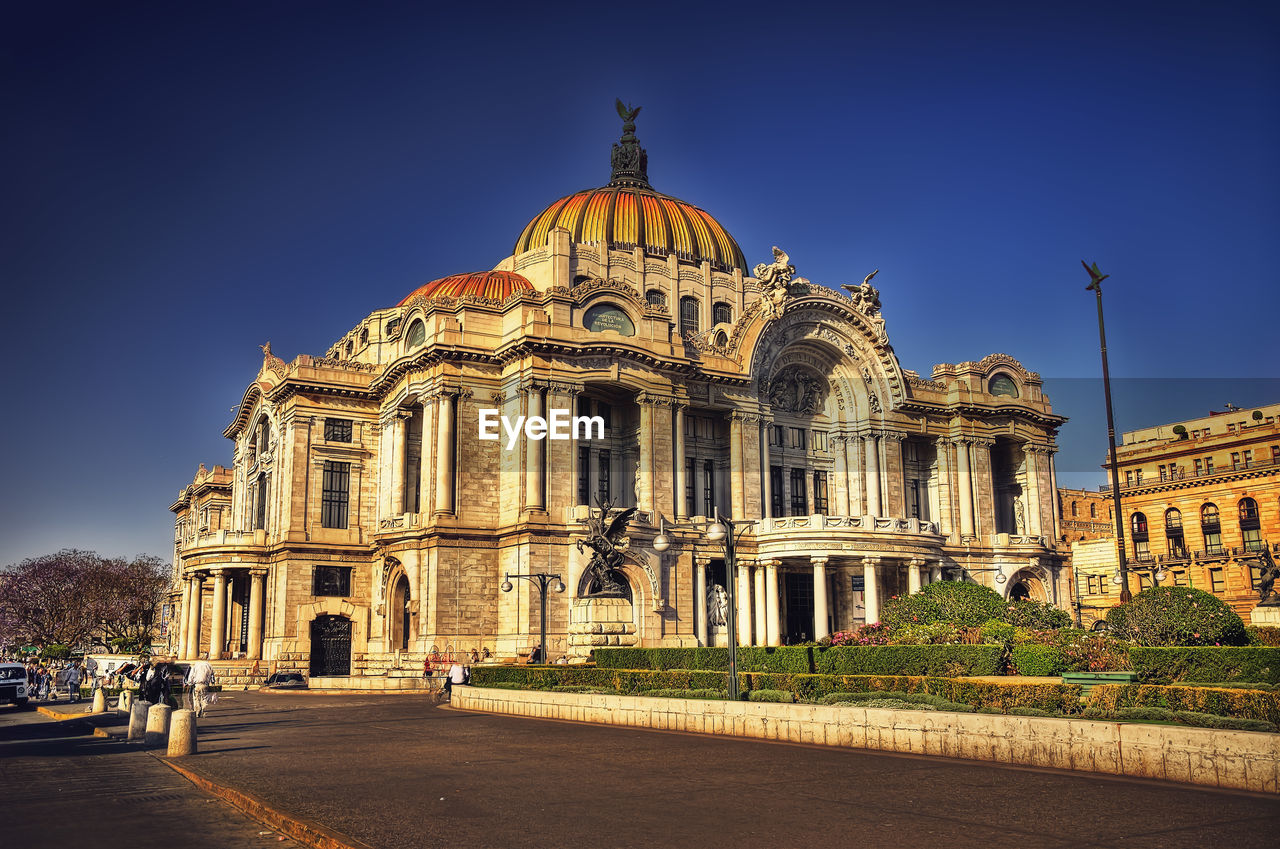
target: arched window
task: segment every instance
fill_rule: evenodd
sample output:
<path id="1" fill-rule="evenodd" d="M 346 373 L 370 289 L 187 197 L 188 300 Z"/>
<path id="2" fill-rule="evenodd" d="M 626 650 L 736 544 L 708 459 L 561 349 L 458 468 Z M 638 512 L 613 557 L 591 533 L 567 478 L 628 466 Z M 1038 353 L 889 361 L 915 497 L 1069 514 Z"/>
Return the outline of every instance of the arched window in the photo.
<path id="1" fill-rule="evenodd" d="M 1169 508 L 1165 513 L 1165 523 L 1168 554 L 1172 557 L 1183 559 L 1187 558 L 1187 552 L 1183 530 L 1181 511 L 1176 508 Z"/>
<path id="2" fill-rule="evenodd" d="M 1260 522 L 1257 502 L 1252 497 L 1245 497 L 1238 502 L 1239 522 L 1245 551 L 1261 551 L 1263 544 L 1260 535 Z"/>
<path id="3" fill-rule="evenodd" d="M 1073 501 L 1071 504 L 1071 514 L 1073 518 L 1078 517 L 1078 502 Z"/>
<path id="4" fill-rule="evenodd" d="M 1090 519 L 1097 519 L 1097 504 L 1090 504 Z"/>
<path id="5" fill-rule="evenodd" d="M 651 289 L 646 292 L 646 303 L 652 307 L 665 307 L 666 303 L 666 296 L 660 289 Z"/>
<path id="6" fill-rule="evenodd" d="M 732 306 L 726 302 L 716 302 L 713 306 L 713 324 L 728 323 L 732 323 Z"/>
<path id="7" fill-rule="evenodd" d="M 1144 513 L 1137 512 L 1132 515 L 1131 520 L 1132 533 L 1136 537 L 1146 537 L 1148 533 L 1147 519 Z"/>
<path id="8" fill-rule="evenodd" d="M 1004 396 L 1017 398 L 1019 394 L 1016 382 L 1008 374 L 996 374 L 990 379 L 988 390 L 990 394 L 998 396 Z"/>
<path id="9" fill-rule="evenodd" d="M 699 302 L 696 297 L 686 296 L 680 299 L 680 332 L 682 336 L 699 333 Z"/>
<path id="10" fill-rule="evenodd" d="M 360 337 L 360 342 L 361 346 L 368 345 L 369 341 L 369 331 L 367 327 L 362 330 Z"/>
<path id="11" fill-rule="evenodd" d="M 1150 556 L 1147 520 L 1145 514 L 1136 511 L 1131 517 L 1131 523 L 1135 560 L 1150 560 Z"/>
<path id="12" fill-rule="evenodd" d="M 346 347 L 346 357 L 349 358 L 353 355 L 354 351 L 354 341 L 349 340 Z"/>
<path id="13" fill-rule="evenodd" d="M 1219 509 L 1212 503 L 1205 503 L 1201 509 L 1201 528 L 1204 541 L 1206 554 L 1213 555 L 1221 555 L 1224 551 L 1222 544 Z"/>
<path id="14" fill-rule="evenodd" d="M 422 346 L 425 341 L 425 326 L 422 321 L 415 321 L 410 326 L 406 335 L 406 350 L 410 351 Z"/>

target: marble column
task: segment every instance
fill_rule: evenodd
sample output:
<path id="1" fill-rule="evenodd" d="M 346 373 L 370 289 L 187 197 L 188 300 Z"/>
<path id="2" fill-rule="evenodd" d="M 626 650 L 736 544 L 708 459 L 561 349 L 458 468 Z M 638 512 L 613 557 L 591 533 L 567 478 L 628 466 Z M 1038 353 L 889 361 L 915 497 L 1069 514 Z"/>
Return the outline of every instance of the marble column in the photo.
<path id="1" fill-rule="evenodd" d="M 970 461 L 970 450 L 968 441 L 960 440 L 957 443 L 957 473 L 959 488 L 960 531 L 962 538 L 970 538 L 975 535 L 972 475 Z"/>
<path id="2" fill-rule="evenodd" d="M 674 424 L 675 502 L 675 518 L 682 520 L 688 517 L 687 491 L 688 485 L 685 451 L 685 420 L 686 406 L 679 405 L 674 408 Z M 703 605 L 705 611 L 705 592 Z M 706 644 L 704 635 L 703 644 Z"/>
<path id="3" fill-rule="evenodd" d="M 767 626 L 766 621 L 766 604 L 765 593 L 766 583 L 765 568 L 758 560 L 754 569 L 754 626 L 753 630 L 754 640 L 753 645 L 766 645 Z"/>
<path id="4" fill-rule="evenodd" d="M 930 583 L 935 583 L 942 580 L 942 569 L 939 561 L 931 561 L 930 570 Z"/>
<path id="5" fill-rule="evenodd" d="M 879 621 L 880 613 L 879 590 L 877 580 L 877 572 L 880 561 L 879 557 L 866 557 L 863 562 L 864 578 L 864 596 L 865 620 L 868 625 Z"/>
<path id="6" fill-rule="evenodd" d="M 766 624 L 766 644 L 775 646 L 780 644 L 780 617 L 778 583 L 778 560 L 766 560 L 763 564 L 765 568 Z"/>
<path id="7" fill-rule="evenodd" d="M 1051 513 L 1052 517 L 1053 539 L 1050 547 L 1056 547 L 1062 538 L 1060 526 L 1060 513 L 1058 501 L 1058 491 L 1056 481 L 1056 461 L 1052 448 L 1047 448 L 1046 455 L 1049 469 L 1050 489 L 1053 500 Z"/>
<path id="8" fill-rule="evenodd" d="M 848 449 L 847 441 L 843 435 L 832 435 L 830 439 L 834 449 L 833 463 L 834 467 L 834 492 L 829 492 L 829 496 L 833 509 L 833 514 L 847 516 L 851 514 L 849 487 L 850 483 L 846 453 Z"/>
<path id="9" fill-rule="evenodd" d="M 190 608 L 191 586 L 190 581 L 184 578 L 182 582 L 182 589 L 180 609 L 180 619 L 177 623 L 179 637 L 178 646 L 178 658 L 183 659 L 187 658 L 190 617 Z"/>
<path id="10" fill-rule="evenodd" d="M 638 444 L 639 456 L 635 472 L 638 478 L 633 484 L 633 490 L 637 496 L 636 506 L 642 511 L 655 514 L 657 503 L 656 483 L 657 479 L 655 456 L 657 444 L 655 429 L 655 399 L 643 393 L 637 400 L 640 421 L 639 425 Z"/>
<path id="11" fill-rule="evenodd" d="M 935 443 L 938 473 L 937 474 L 939 501 L 939 513 L 937 517 L 940 533 L 948 536 L 956 530 L 956 522 L 953 507 L 953 483 L 951 471 L 952 445 L 951 441 L 941 437 Z"/>
<path id="12" fill-rule="evenodd" d="M 908 594 L 919 593 L 922 587 L 921 574 L 921 568 L 923 561 L 918 558 L 911 558 L 908 562 Z"/>
<path id="13" fill-rule="evenodd" d="M 706 568 L 709 564 L 709 559 L 701 556 L 694 556 L 694 563 L 695 568 L 694 577 L 694 595 L 693 604 L 696 633 L 699 645 L 705 646 L 709 645 L 709 635 L 708 620 Z"/>
<path id="14" fill-rule="evenodd" d="M 390 515 L 398 516 L 405 512 L 405 475 L 406 457 L 405 438 L 406 422 L 401 413 L 396 411 L 391 421 L 392 433 L 392 479 Z"/>
<path id="15" fill-rule="evenodd" d="M 190 587 L 190 600 L 189 619 L 187 639 L 187 659 L 191 660 L 198 659 L 200 655 L 200 639 L 202 612 L 202 602 L 203 576 L 198 573 L 193 573 L 189 579 Z"/>
<path id="16" fill-rule="evenodd" d="M 1042 532 L 1041 511 L 1039 484 L 1039 466 L 1037 459 L 1039 448 L 1030 444 L 1024 444 L 1024 453 L 1027 504 L 1025 504 L 1026 518 L 1026 534 L 1030 536 L 1040 536 Z"/>
<path id="17" fill-rule="evenodd" d="M 865 476 L 867 501 L 866 505 L 867 513 L 872 516 L 878 517 L 882 515 L 879 453 L 878 440 L 874 434 L 869 434 L 864 438 L 866 461 L 866 469 Z"/>
<path id="18" fill-rule="evenodd" d="M 251 579 L 249 605 L 250 604 L 247 659 L 255 660 L 262 658 L 262 644 L 264 613 L 264 596 L 265 570 L 255 569 L 250 572 Z"/>
<path id="19" fill-rule="evenodd" d="M 762 516 L 767 517 L 773 517 L 773 512 L 771 460 L 769 441 L 772 424 L 766 420 L 761 426 L 760 430 L 761 460 L 762 464 L 761 473 L 761 481 L 763 497 L 762 502 Z"/>
<path id="20" fill-rule="evenodd" d="M 731 492 L 729 516 L 737 518 L 746 518 L 746 498 L 744 473 L 745 467 L 745 459 L 743 447 L 744 441 L 743 429 L 745 424 L 741 414 L 734 413 L 730 415 L 730 425 L 729 444 L 730 452 L 729 483 Z"/>
<path id="21" fill-rule="evenodd" d="M 526 508 L 530 510 L 545 510 L 545 439 L 535 440 L 525 437 L 526 457 Z M 542 389 L 532 388 L 528 392 L 528 417 L 545 417 Z"/>
<path id="22" fill-rule="evenodd" d="M 862 446 L 862 438 L 855 436 L 846 436 L 845 441 L 845 452 L 844 457 L 846 465 L 848 510 L 848 515 L 855 515 L 860 516 L 865 514 L 864 507 L 865 503 L 862 491 L 863 480 L 858 467 Z"/>
<path id="23" fill-rule="evenodd" d="M 209 660 L 216 660 L 222 659 L 225 640 L 226 616 L 226 598 L 227 576 L 225 571 L 221 569 L 214 569 L 210 571 L 214 578 L 210 634 L 209 643 Z"/>
<path id="24" fill-rule="evenodd" d="M 436 463 L 435 514 L 451 514 L 456 512 L 455 489 L 455 455 L 454 396 L 450 394 L 441 394 L 437 403 L 438 411 L 436 423 Z"/>
<path id="25" fill-rule="evenodd" d="M 435 420 L 437 405 L 434 399 L 423 395 L 420 399 L 423 426 L 420 440 L 419 513 L 430 515 L 433 511 L 433 484 L 436 478 L 436 471 L 433 461 L 433 452 L 435 437 Z"/>
<path id="26" fill-rule="evenodd" d="M 828 619 L 829 615 L 827 591 L 827 575 L 826 566 L 829 558 L 814 556 L 810 558 L 813 569 L 814 615 L 814 626 L 812 639 L 819 640 L 829 635 Z"/>
<path id="27" fill-rule="evenodd" d="M 737 642 L 739 646 L 750 646 L 752 642 L 752 634 L 750 566 L 750 561 L 737 560 L 736 613 Z"/>

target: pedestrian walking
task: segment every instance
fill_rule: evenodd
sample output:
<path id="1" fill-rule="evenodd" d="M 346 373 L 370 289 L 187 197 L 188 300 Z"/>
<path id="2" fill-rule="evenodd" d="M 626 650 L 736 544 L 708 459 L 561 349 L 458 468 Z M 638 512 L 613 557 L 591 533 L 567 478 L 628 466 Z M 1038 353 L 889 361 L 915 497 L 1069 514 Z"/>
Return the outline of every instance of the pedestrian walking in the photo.
<path id="1" fill-rule="evenodd" d="M 68 691 L 69 701 L 72 703 L 78 703 L 80 694 L 81 673 L 79 667 L 74 664 L 67 671 L 65 679 Z"/>
<path id="2" fill-rule="evenodd" d="M 212 665 L 206 660 L 200 659 L 192 662 L 189 668 L 185 682 L 191 686 L 192 705 L 197 717 L 203 717 L 205 713 L 208 699 L 208 688 L 216 682 L 216 677 Z"/>

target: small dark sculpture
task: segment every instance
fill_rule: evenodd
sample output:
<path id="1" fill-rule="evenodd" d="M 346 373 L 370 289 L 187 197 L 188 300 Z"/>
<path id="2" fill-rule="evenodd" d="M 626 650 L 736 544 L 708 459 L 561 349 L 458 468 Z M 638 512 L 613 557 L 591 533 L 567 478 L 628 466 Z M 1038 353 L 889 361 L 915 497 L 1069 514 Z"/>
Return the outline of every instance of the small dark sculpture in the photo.
<path id="1" fill-rule="evenodd" d="M 1280 606 L 1280 596 L 1275 589 L 1275 582 L 1280 576 L 1280 568 L 1276 564 L 1269 550 L 1263 549 L 1260 554 L 1259 560 L 1261 561 L 1259 589 L 1259 606 L 1265 606 L 1269 607 Z"/>
<path id="2" fill-rule="evenodd" d="M 589 578 L 583 597 L 629 598 L 629 588 L 620 571 L 624 559 L 623 554 L 630 541 L 622 535 L 631 519 L 637 511 L 636 507 L 627 508 L 611 519 L 612 503 L 605 500 L 600 506 L 598 516 L 594 510 L 590 517 L 584 521 L 590 533 L 588 539 L 575 541 L 580 552 L 586 547 L 594 551 L 585 571 Z"/>

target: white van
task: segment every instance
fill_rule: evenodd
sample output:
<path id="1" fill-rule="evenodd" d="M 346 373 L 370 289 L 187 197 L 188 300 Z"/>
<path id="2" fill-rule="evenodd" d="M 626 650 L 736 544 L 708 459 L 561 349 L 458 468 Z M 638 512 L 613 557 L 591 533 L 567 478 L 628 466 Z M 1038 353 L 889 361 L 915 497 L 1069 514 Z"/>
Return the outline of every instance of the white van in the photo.
<path id="1" fill-rule="evenodd" d="M 0 703 L 12 703 L 24 708 L 29 702 L 29 696 L 27 682 L 27 672 L 24 665 L 17 663 L 0 663 Z"/>

